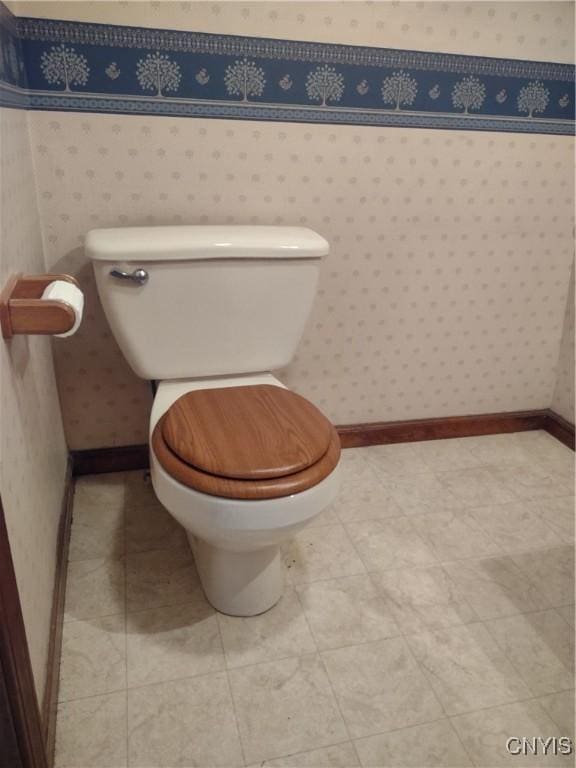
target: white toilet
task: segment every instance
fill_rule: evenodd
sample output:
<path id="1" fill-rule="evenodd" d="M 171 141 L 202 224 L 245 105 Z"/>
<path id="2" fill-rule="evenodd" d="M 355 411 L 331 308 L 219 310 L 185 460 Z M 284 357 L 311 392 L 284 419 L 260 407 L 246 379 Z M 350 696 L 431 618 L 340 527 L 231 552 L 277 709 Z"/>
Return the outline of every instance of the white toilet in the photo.
<path id="1" fill-rule="evenodd" d="M 269 372 L 287 365 L 294 355 L 314 300 L 321 258 L 329 252 L 328 243 L 315 232 L 304 228 L 257 226 L 172 226 L 93 230 L 86 237 L 86 253 L 92 259 L 100 298 L 115 336 L 129 364 L 140 377 L 158 381 L 150 422 L 151 479 L 158 499 L 186 529 L 207 598 L 220 612 L 242 616 L 259 615 L 279 600 L 283 586 L 279 547 L 331 503 L 338 492 L 340 445 L 334 426 L 309 402 L 287 389 Z"/>

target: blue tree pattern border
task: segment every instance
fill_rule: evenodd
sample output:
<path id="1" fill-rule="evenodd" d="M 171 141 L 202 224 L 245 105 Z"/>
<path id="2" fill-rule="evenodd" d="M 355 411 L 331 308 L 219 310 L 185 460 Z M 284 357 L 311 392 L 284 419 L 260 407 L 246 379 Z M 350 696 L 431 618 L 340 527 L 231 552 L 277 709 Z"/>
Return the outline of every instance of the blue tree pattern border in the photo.
<path id="1" fill-rule="evenodd" d="M 338 124 L 476 130 L 569 135 L 574 133 L 574 66 L 563 64 L 340 45 L 13 17 L 0 2 L 0 105 L 21 107 L 23 99 L 29 109 Z"/>

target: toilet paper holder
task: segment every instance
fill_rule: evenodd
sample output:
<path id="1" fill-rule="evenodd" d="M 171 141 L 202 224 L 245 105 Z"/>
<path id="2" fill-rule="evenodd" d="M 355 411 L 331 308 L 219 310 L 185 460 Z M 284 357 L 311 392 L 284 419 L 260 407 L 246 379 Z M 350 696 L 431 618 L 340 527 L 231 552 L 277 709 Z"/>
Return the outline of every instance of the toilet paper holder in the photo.
<path id="1" fill-rule="evenodd" d="M 76 316 L 73 308 L 63 301 L 40 298 L 49 284 L 57 280 L 71 283 L 78 287 L 78 284 L 74 277 L 66 274 L 50 274 L 28 275 L 17 274 L 11 277 L 0 294 L 0 324 L 3 337 L 8 340 L 15 334 L 42 335 L 54 335 L 64 333 L 74 326 Z"/>

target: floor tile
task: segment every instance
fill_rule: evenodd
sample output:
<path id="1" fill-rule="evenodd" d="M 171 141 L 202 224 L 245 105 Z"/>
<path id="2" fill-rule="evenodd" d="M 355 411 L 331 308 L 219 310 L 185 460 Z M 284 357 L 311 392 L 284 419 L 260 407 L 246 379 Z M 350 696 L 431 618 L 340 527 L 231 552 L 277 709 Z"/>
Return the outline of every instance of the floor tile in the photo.
<path id="1" fill-rule="evenodd" d="M 125 612 L 125 567 L 124 560 L 92 559 L 68 563 L 65 605 L 65 621 L 80 619 L 87 619 L 116 614 Z"/>
<path id="2" fill-rule="evenodd" d="M 305 528 L 283 547 L 284 562 L 286 567 L 289 580 L 294 584 L 333 578 L 365 572 L 364 566 L 347 535 L 343 525 L 315 528 Z"/>
<path id="3" fill-rule="evenodd" d="M 446 564 L 445 569 L 480 619 L 488 619 L 542 609 L 549 607 L 549 602 L 536 585 L 526 578 L 525 574 L 517 567 L 510 556 L 503 556 L 481 559 L 460 561 Z"/>
<path id="4" fill-rule="evenodd" d="M 218 619 L 228 667 L 230 668 L 314 652 L 316 647 L 299 600 L 293 589 L 287 588 L 280 600 L 273 608 L 263 614 L 247 618 L 219 615 Z"/>
<path id="5" fill-rule="evenodd" d="M 322 655 L 340 707 L 352 738 L 360 738 L 384 731 L 439 719 L 443 716 L 443 711 L 429 684 L 415 661 L 404 639 L 392 638 L 371 643 L 325 651 Z"/>
<path id="6" fill-rule="evenodd" d="M 150 472 L 147 470 L 138 470 L 124 473 L 123 473 L 125 493 L 124 502 L 126 510 L 159 504 L 152 485 Z"/>
<path id="7" fill-rule="evenodd" d="M 316 654 L 231 670 L 229 674 L 244 751 L 247 763 L 255 762 L 293 753 L 306 751 L 346 741 L 348 736 L 322 663 Z"/>
<path id="8" fill-rule="evenodd" d="M 535 701 L 525 701 L 487 709 L 452 718 L 452 722 L 461 740 L 468 752 L 474 759 L 474 764 L 480 768 L 492 768 L 510 765 L 522 768 L 529 766 L 573 766 L 573 758 L 552 754 L 523 756 L 511 754 L 506 748 L 507 740 L 512 737 L 526 737 L 530 739 L 540 736 L 545 739 L 550 736 L 559 736 L 558 728 L 541 706 Z M 518 749 L 518 743 L 514 742 L 513 747 Z"/>
<path id="9" fill-rule="evenodd" d="M 552 606 L 561 606 L 574 604 L 574 546 L 563 545 L 556 547 L 542 549 L 524 554 L 514 556 L 514 562 L 531 581 L 536 584 Z"/>
<path id="10" fill-rule="evenodd" d="M 67 589 L 59 708 L 56 768 L 126 768 L 128 737 L 131 765 L 140 768 L 267 766 L 279 768 L 348 768 L 363 766 L 464 766 L 470 764 L 444 712 L 458 722 L 471 759 L 487 768 L 508 764 L 499 754 L 508 735 L 573 735 L 573 687 L 574 563 L 573 453 L 542 431 L 346 450 L 342 454 L 343 491 L 337 504 L 327 509 L 282 550 L 289 586 L 278 606 L 263 615 L 245 619 L 217 615 L 204 598 L 184 532 L 157 501 L 147 473 L 134 472 L 82 478 L 77 481 Z M 127 694 L 129 698 L 130 736 L 127 732 Z M 546 757 L 544 765 L 564 764 Z M 509 765 L 524 765 L 516 755 Z"/>
<path id="11" fill-rule="evenodd" d="M 537 460 L 543 462 L 570 462 L 573 466 L 574 462 L 574 452 L 548 433 L 542 430 L 528 431 L 516 435 L 518 442 L 524 446 L 527 452 Z"/>
<path id="12" fill-rule="evenodd" d="M 457 439 L 432 440 L 415 443 L 412 444 L 416 451 L 418 456 L 426 465 L 431 471 L 438 472 L 477 467 L 481 465 L 481 461 L 468 450 L 463 440 Z"/>
<path id="13" fill-rule="evenodd" d="M 153 609 L 127 614 L 127 662 L 129 687 L 183 678 L 223 670 L 225 666 L 221 640 L 215 610 L 200 595 L 193 603 Z"/>
<path id="14" fill-rule="evenodd" d="M 572 629 L 555 610 L 544 611 L 492 620 L 486 623 L 487 628 L 534 695 L 541 695 L 572 688 L 574 684 L 574 646 Z"/>
<path id="15" fill-rule="evenodd" d="M 363 447 L 362 448 L 342 449 L 339 465 L 341 473 L 341 483 L 344 487 L 349 480 L 353 480 L 357 473 L 361 472 L 365 468 L 369 466 L 368 457 L 369 448 Z"/>
<path id="16" fill-rule="evenodd" d="M 529 463 L 535 460 L 534 454 L 529 451 L 525 441 L 519 438 L 519 433 L 512 433 L 508 434 L 501 434 L 477 436 L 462 438 L 462 444 L 469 451 L 485 466 L 517 466 L 524 463 Z"/>
<path id="17" fill-rule="evenodd" d="M 501 552 L 500 546 L 495 539 L 482 530 L 476 520 L 466 511 L 455 512 L 449 510 L 442 512 L 420 516 L 413 516 L 412 520 L 416 531 L 434 554 L 437 560 L 444 561 L 497 554 Z"/>
<path id="18" fill-rule="evenodd" d="M 491 467 L 479 467 L 470 469 L 443 471 L 435 474 L 440 483 L 458 499 L 463 507 L 483 506 L 490 504 L 501 504 L 516 501 L 517 497 L 500 475 L 498 469 Z M 505 469 L 501 472 L 513 471 Z"/>
<path id="19" fill-rule="evenodd" d="M 216 673 L 184 680 L 167 682 L 128 690 L 128 723 L 129 765 L 141 768 L 189 768 L 193 766 L 204 766 L 230 768 L 243 765 L 243 761 L 230 693 L 225 673 Z"/>
<path id="20" fill-rule="evenodd" d="M 371 449 L 370 447 L 362 446 L 363 447 L 349 448 L 342 448 L 341 455 L 340 463 L 344 474 L 349 470 L 351 471 L 363 464 L 367 464 L 369 453 Z"/>
<path id="21" fill-rule="evenodd" d="M 97 695 L 126 689 L 126 648 L 125 619 L 123 614 L 112 616 L 64 623 L 63 629 L 62 650 L 60 672 L 59 697 L 61 701 Z"/>
<path id="22" fill-rule="evenodd" d="M 569 495 L 574 492 L 574 485 L 571 478 L 553 465 L 544 466 L 538 463 L 532 463 L 515 467 L 497 468 L 493 470 L 493 474 L 506 486 L 513 495 L 524 501 L 553 498 Z M 488 503 L 500 503 L 496 499 Z"/>
<path id="23" fill-rule="evenodd" d="M 436 475 L 429 471 L 423 473 L 411 475 L 409 474 L 386 479 L 383 482 L 391 497 L 399 506 L 403 514 L 410 515 L 416 515 L 440 512 L 451 509 L 458 509 L 462 507 L 461 503 L 451 491 L 437 479 Z"/>
<path id="24" fill-rule="evenodd" d="M 476 615 L 468 602 L 462 595 L 444 569 L 439 566 L 390 570 L 371 573 L 371 578 L 386 602 L 404 634 L 414 634 L 430 629 L 437 629 L 460 624 L 468 623 L 477 619 Z"/>
<path id="25" fill-rule="evenodd" d="M 185 548 L 168 550 L 158 550 L 127 555 L 126 577 L 127 601 L 128 611 L 137 611 L 155 607 L 182 604 L 194 600 L 201 591 L 200 583 L 190 550 Z"/>
<path id="26" fill-rule="evenodd" d="M 575 498 L 572 494 L 571 496 L 541 500 L 529 503 L 528 506 L 543 518 L 550 528 L 556 532 L 562 539 L 564 543 L 574 545 L 575 537 Z"/>
<path id="27" fill-rule="evenodd" d="M 126 740 L 126 691 L 58 704 L 55 755 L 55 768 L 122 768 L 127 765 Z"/>
<path id="28" fill-rule="evenodd" d="M 399 443 L 397 444 L 371 446 L 364 449 L 366 459 L 374 468 L 382 479 L 394 479 L 404 476 L 413 476 L 417 474 L 430 472 L 429 467 L 419 454 L 416 443 Z"/>
<path id="29" fill-rule="evenodd" d="M 354 747 L 351 743 L 345 743 L 274 759 L 262 761 L 248 768 L 356 768 L 360 765 Z"/>
<path id="30" fill-rule="evenodd" d="M 311 519 L 307 525 L 307 527 L 319 527 L 329 525 L 338 525 L 340 522 L 338 517 L 332 506 L 331 506 L 324 510 L 318 515 Z"/>
<path id="31" fill-rule="evenodd" d="M 576 467 L 574 457 L 574 452 L 569 450 L 568 454 L 560 459 L 549 460 L 543 459 L 536 460 L 536 464 L 544 470 L 560 477 L 566 482 L 570 484 L 569 494 L 574 494 L 574 486 L 576 478 Z"/>
<path id="32" fill-rule="evenodd" d="M 410 566 L 424 565 L 436 562 L 436 557 L 418 534 L 410 519 L 399 518 L 383 521 L 368 521 L 350 524 L 346 527 L 354 545 L 366 567 L 369 571 L 373 571 Z"/>
<path id="33" fill-rule="evenodd" d="M 355 745 L 363 768 L 463 768 L 473 765 L 448 719 L 435 722 L 406 728 L 390 733 L 377 735 L 355 741 Z"/>
<path id="34" fill-rule="evenodd" d="M 573 628 L 575 627 L 575 605 L 566 605 L 568 606 L 557 607 L 556 609 L 558 613 L 562 616 L 569 625 Z"/>
<path id="35" fill-rule="evenodd" d="M 333 509 L 341 522 L 346 523 L 364 520 L 378 519 L 402 516 L 402 511 L 387 489 L 381 482 L 375 470 L 367 463 L 358 468 L 342 482 L 340 492 L 333 505 Z"/>
<path id="36" fill-rule="evenodd" d="M 90 507 L 99 509 L 123 511 L 125 502 L 125 473 L 106 473 L 76 478 L 74 486 L 74 510 Z"/>
<path id="37" fill-rule="evenodd" d="M 69 552 L 69 561 L 74 561 L 98 558 L 118 558 L 124 554 L 124 511 L 122 507 L 103 505 L 79 501 L 77 498 L 74 503 Z"/>
<path id="38" fill-rule="evenodd" d="M 575 725 L 575 690 L 568 690 L 561 692 L 555 693 L 544 696 L 537 699 L 538 702 L 561 730 L 562 735 L 566 735 L 574 739 Z"/>
<path id="39" fill-rule="evenodd" d="M 398 635 L 400 631 L 386 602 L 378 592 L 368 575 L 359 575 L 339 579 L 316 582 L 298 587 L 298 593 L 317 644 L 320 649 L 336 648 Z"/>
<path id="40" fill-rule="evenodd" d="M 144 552 L 152 550 L 180 548 L 189 548 L 188 542 L 184 528 L 164 509 L 160 503 L 154 500 L 151 504 L 126 508 L 126 549 L 128 553 Z"/>
<path id="41" fill-rule="evenodd" d="M 457 714 L 530 697 L 531 693 L 519 675 L 482 624 L 470 624 L 443 630 L 409 636 L 408 641 L 418 660 L 425 670 L 428 678 L 448 715 Z"/>
<path id="42" fill-rule="evenodd" d="M 508 504 L 484 506 L 471 509 L 468 513 L 476 522 L 480 529 L 500 546 L 502 553 L 509 554 L 562 544 L 562 540 L 545 522 L 534 509 L 530 508 L 525 502 L 516 502 Z"/>

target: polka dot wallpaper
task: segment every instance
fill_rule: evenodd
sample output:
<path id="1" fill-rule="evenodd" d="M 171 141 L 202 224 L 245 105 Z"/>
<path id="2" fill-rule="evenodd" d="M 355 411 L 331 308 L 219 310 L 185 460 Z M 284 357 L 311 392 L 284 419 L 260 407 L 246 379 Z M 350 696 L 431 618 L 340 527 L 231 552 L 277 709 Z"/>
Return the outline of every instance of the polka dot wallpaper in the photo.
<path id="1" fill-rule="evenodd" d="M 575 393 L 574 389 L 575 367 L 575 352 L 574 348 L 575 332 L 574 277 L 574 269 L 573 267 L 570 283 L 569 293 L 564 322 L 557 373 L 557 382 L 551 408 L 571 423 L 575 422 Z"/>
<path id="2" fill-rule="evenodd" d="M 54 344 L 68 445 L 77 449 L 146 441 L 151 392 L 129 370 L 112 338 L 95 293 L 91 271 L 81 250 L 85 233 L 93 227 L 175 223 L 266 223 L 307 224 L 327 236 L 333 251 L 324 265 L 317 303 L 295 361 L 281 374 L 287 383 L 319 404 L 334 421 L 341 423 L 547 407 L 553 396 L 571 259 L 573 192 L 573 143 L 568 137 L 352 127 L 44 112 L 29 114 L 44 250 L 49 267 L 77 273 L 87 295 L 87 315 L 79 335 Z M 19 2 L 18 14 L 123 24 L 569 62 L 573 60 L 572 7 L 570 3 L 463 2 L 459 3 L 357 3 Z"/>
<path id="3" fill-rule="evenodd" d="M 28 638 L 32 665 L 38 693 L 42 696 L 47 657 L 57 534 L 62 501 L 67 456 L 53 367 L 50 340 L 39 337 L 16 336 L 9 343 L 0 343 L 0 488 Z M 45 271 L 39 231 L 25 112 L 3 108 L 0 112 L 0 236 L 0 285 L 16 272 L 37 273 Z"/>
<path id="4" fill-rule="evenodd" d="M 78 273 L 88 296 L 88 313 L 80 334 L 54 345 L 68 439 L 73 449 L 145 441 L 150 397 L 146 385 L 130 373 L 114 343 L 95 296 L 91 271 L 82 252 L 83 237 L 90 228 L 150 224 L 205 223 L 305 224 L 325 235 L 333 249 L 325 263 L 314 312 L 293 364 L 281 374 L 286 383 L 318 404 L 336 424 L 547 407 L 551 403 L 572 257 L 573 149 L 569 137 L 343 127 L 76 114 L 32 113 L 30 119 L 46 257 L 49 267 Z"/>
<path id="5" fill-rule="evenodd" d="M 145 26 L 221 34 L 233 34 L 406 49 L 574 63 L 574 5 L 570 2 L 514 2 L 481 0 L 477 2 L 412 2 L 405 0 L 398 2 L 301 2 L 290 0 L 283 2 L 181 2 L 165 0 L 158 2 L 118 1 L 58 2 L 25 1 L 9 4 L 19 15 L 92 22 Z"/>

